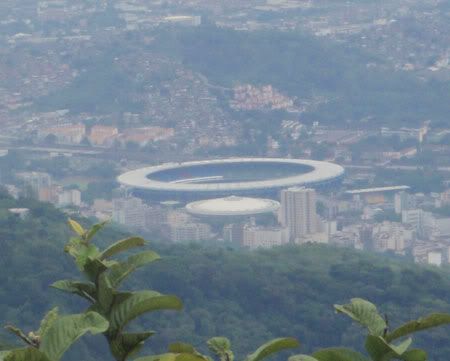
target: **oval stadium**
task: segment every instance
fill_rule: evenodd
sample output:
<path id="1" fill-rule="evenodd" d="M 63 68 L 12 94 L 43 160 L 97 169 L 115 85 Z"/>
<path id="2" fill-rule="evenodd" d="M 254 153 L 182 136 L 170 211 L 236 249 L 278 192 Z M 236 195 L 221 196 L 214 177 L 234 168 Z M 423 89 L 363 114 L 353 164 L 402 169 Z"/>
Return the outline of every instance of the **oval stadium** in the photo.
<path id="1" fill-rule="evenodd" d="M 283 189 L 295 186 L 303 186 L 315 188 L 332 187 L 338 185 L 344 174 L 344 168 L 336 164 L 327 162 L 310 160 L 273 158 L 230 158 L 224 159 L 171 163 L 137 169 L 123 174 L 118 177 L 118 182 L 122 185 L 130 188 L 135 195 L 150 200 L 165 200 L 169 199 L 190 200 L 234 196 L 251 196 L 277 198 L 278 192 Z"/>

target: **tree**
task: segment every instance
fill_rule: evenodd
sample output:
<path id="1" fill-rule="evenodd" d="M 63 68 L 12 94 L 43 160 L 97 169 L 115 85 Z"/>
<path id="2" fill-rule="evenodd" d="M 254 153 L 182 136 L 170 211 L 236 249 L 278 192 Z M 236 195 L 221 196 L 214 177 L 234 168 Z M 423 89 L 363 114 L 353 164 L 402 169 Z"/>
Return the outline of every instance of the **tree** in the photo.
<path id="1" fill-rule="evenodd" d="M 376 306 L 368 301 L 354 297 L 349 304 L 343 305 L 335 305 L 335 310 L 348 316 L 353 320 L 365 327 L 368 331 L 365 344 L 366 350 L 370 357 L 370 360 L 364 355 L 351 349 L 341 348 L 330 348 L 317 351 L 312 356 L 304 355 L 300 355 L 292 356 L 289 361 L 386 361 L 394 360 L 415 361 L 428 361 L 427 353 L 421 349 L 411 349 L 412 338 L 404 338 L 413 333 L 447 324 L 450 324 L 450 314 L 437 313 L 431 314 L 417 320 L 408 322 L 390 332 L 389 323 L 386 317 L 382 317 L 378 312 Z M 398 343 L 392 343 L 399 339 L 403 340 Z"/>
<path id="2" fill-rule="evenodd" d="M 76 234 L 65 247 L 65 251 L 73 258 L 78 269 L 83 274 L 83 280 L 63 280 L 55 282 L 52 286 L 58 290 L 79 296 L 91 303 L 84 313 L 59 317 L 58 309 L 51 310 L 42 321 L 39 330 L 26 334 L 15 326 L 7 326 L 7 329 L 20 338 L 27 346 L 21 349 L 0 352 L 0 361 L 59 361 L 66 350 L 79 338 L 87 332 L 94 334 L 102 333 L 108 342 L 111 353 L 117 361 L 126 361 L 140 351 L 147 339 L 153 335 L 154 331 L 127 332 L 126 328 L 130 322 L 144 314 L 160 310 L 181 310 L 183 305 L 180 299 L 173 295 L 164 295 L 152 290 L 145 290 L 132 292 L 119 290 L 120 284 L 132 273 L 139 268 L 160 259 L 158 254 L 150 250 L 131 255 L 125 261 L 116 259 L 118 256 L 132 249 L 144 246 L 145 242 L 141 237 L 132 237 L 120 240 L 103 250 L 92 243 L 92 238 L 104 227 L 105 222 L 97 224 L 86 231 L 78 222 L 70 219 L 68 224 Z M 134 361 L 211 361 L 209 357 L 201 354 L 188 344 L 178 343 L 169 345 L 168 353 L 160 355 L 153 355 L 139 358 Z M 252 354 L 247 356 L 246 361 L 259 361 L 275 352 L 299 346 L 294 338 L 281 338 L 270 341 L 259 348 Z M 233 361 L 229 340 L 223 338 L 213 338 L 209 342 L 210 349 L 223 361 Z"/>

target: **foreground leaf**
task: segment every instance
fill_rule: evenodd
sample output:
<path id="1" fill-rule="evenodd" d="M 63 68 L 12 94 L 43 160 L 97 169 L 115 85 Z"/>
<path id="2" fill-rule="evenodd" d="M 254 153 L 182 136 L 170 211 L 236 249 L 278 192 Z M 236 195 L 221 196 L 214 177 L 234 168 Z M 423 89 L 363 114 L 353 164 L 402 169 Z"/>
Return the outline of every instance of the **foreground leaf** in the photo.
<path id="1" fill-rule="evenodd" d="M 112 307 L 110 317 L 111 323 L 110 327 L 112 331 L 117 331 L 124 328 L 127 323 L 141 315 L 150 312 L 158 310 L 182 310 L 182 302 L 178 297 L 170 295 L 162 295 L 154 291 L 138 291 L 140 292 L 129 293 L 125 293 L 120 296 L 117 294 L 115 302 Z"/>
<path id="2" fill-rule="evenodd" d="M 406 361 L 427 361 L 428 359 L 427 353 L 423 350 L 419 349 L 413 349 L 405 352 L 400 358 L 401 360 Z"/>
<path id="3" fill-rule="evenodd" d="M 9 352 L 4 356 L 3 360 L 6 361 L 54 361 L 50 359 L 46 355 L 37 349 L 32 347 L 28 348 L 15 350 Z"/>
<path id="4" fill-rule="evenodd" d="M 350 304 L 340 305 L 334 305 L 336 311 L 347 315 L 357 322 L 364 326 L 368 329 L 370 334 L 376 336 L 382 336 L 387 328 L 387 325 L 385 321 L 378 312 L 376 306 L 370 302 L 363 299 L 357 298 L 352 298 Z"/>
<path id="5" fill-rule="evenodd" d="M 412 343 L 412 339 L 410 338 L 404 341 L 398 345 L 389 344 L 382 337 L 369 335 L 366 340 L 366 349 L 369 354 L 374 361 L 380 361 L 389 360 L 393 358 L 398 358 L 404 354 Z"/>
<path id="6" fill-rule="evenodd" d="M 61 291 L 76 294 L 91 301 L 95 299 L 96 290 L 94 283 L 87 283 L 76 281 L 66 280 L 62 280 L 54 283 L 50 286 Z"/>
<path id="7" fill-rule="evenodd" d="M 169 345 L 168 350 L 171 353 L 183 353 L 198 354 L 198 353 L 193 346 L 187 343 L 177 342 L 178 343 L 173 343 Z"/>
<path id="8" fill-rule="evenodd" d="M 120 333 L 117 337 L 110 341 L 110 347 L 111 351 L 115 358 L 120 360 L 124 360 L 140 351 L 143 345 L 145 340 L 155 334 L 152 330 L 147 332 L 135 333 Z"/>
<path id="9" fill-rule="evenodd" d="M 295 348 L 299 347 L 299 343 L 296 339 L 292 338 L 279 338 L 270 341 L 264 344 L 260 347 L 253 353 L 246 357 L 246 361 L 259 361 L 275 353 L 286 349 Z"/>
<path id="10" fill-rule="evenodd" d="M 41 338 L 45 336 L 47 332 L 54 322 L 57 320 L 58 316 L 58 307 L 54 307 L 51 311 L 48 312 L 41 322 L 40 327 L 37 333 Z"/>
<path id="11" fill-rule="evenodd" d="M 109 221 L 106 221 L 93 225 L 90 230 L 87 233 L 86 232 L 84 237 L 85 241 L 89 242 L 95 235 L 95 234 L 103 228 Z"/>
<path id="12" fill-rule="evenodd" d="M 188 353 L 180 353 L 182 354 L 174 353 L 166 353 L 166 354 L 150 356 L 143 357 L 135 359 L 134 361 L 203 361 L 207 360 L 211 361 L 213 360 L 209 360 L 209 358 L 192 354 Z"/>
<path id="13" fill-rule="evenodd" d="M 431 328 L 437 327 L 443 325 L 450 324 L 450 314 L 439 313 L 435 313 L 424 317 L 417 320 L 411 321 L 401 326 L 385 336 L 385 339 L 389 342 L 413 333 Z"/>
<path id="14" fill-rule="evenodd" d="M 119 253 L 135 247 L 145 246 L 145 241 L 143 238 L 139 237 L 132 237 L 130 238 L 124 239 L 117 242 L 110 246 L 101 253 L 99 257 L 102 260 L 113 256 Z"/>
<path id="15" fill-rule="evenodd" d="M 366 357 L 359 353 L 350 349 L 340 348 L 328 348 L 326 349 L 320 350 L 311 355 L 318 360 L 316 361 L 370 361 Z"/>
<path id="16" fill-rule="evenodd" d="M 69 218 L 68 223 L 69 225 L 75 233 L 76 233 L 81 237 L 83 237 L 86 231 L 84 229 L 79 223 L 74 220 Z"/>
<path id="17" fill-rule="evenodd" d="M 131 256 L 124 262 L 119 263 L 111 267 L 110 266 L 109 277 L 112 287 L 115 288 L 130 274 L 138 268 L 160 259 L 160 256 L 156 253 L 152 251 L 145 251 L 138 254 Z"/>
<path id="18" fill-rule="evenodd" d="M 308 355 L 304 355 L 300 354 L 301 355 L 295 355 L 288 358 L 288 361 L 318 361 L 317 359 L 313 357 Z"/>
<path id="19" fill-rule="evenodd" d="M 88 332 L 95 334 L 105 332 L 108 328 L 108 321 L 95 312 L 86 312 L 88 313 L 60 317 L 52 323 L 45 336 L 41 341 L 40 350 L 46 354 L 52 361 L 59 361 L 66 350 L 79 338 Z"/>
<path id="20" fill-rule="evenodd" d="M 210 351 L 220 358 L 221 361 L 233 361 L 234 359 L 234 354 L 231 349 L 231 344 L 228 338 L 222 337 L 216 337 L 209 339 L 207 342 L 208 347 Z"/>
<path id="21" fill-rule="evenodd" d="M 101 273 L 98 279 L 98 302 L 102 310 L 102 314 L 106 314 L 109 313 L 114 298 L 112 286 L 106 273 Z"/>

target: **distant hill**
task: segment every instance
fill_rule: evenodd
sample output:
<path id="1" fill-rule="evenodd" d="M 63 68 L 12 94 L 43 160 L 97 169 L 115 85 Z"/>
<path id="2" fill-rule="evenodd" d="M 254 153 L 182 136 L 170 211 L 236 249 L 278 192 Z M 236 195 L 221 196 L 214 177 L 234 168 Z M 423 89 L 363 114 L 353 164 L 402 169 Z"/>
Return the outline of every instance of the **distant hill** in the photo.
<path id="1" fill-rule="evenodd" d="M 296 336 L 302 343 L 304 352 L 320 347 L 338 345 L 360 345 L 361 341 L 355 332 L 356 328 L 347 318 L 334 314 L 332 304 L 346 302 L 352 297 L 363 297 L 377 303 L 393 325 L 432 311 L 450 311 L 450 284 L 449 271 L 417 266 L 409 262 L 379 254 L 370 254 L 320 245 L 291 246 L 253 252 L 231 250 L 224 247 L 189 245 L 167 245 L 156 243 L 152 246 L 164 256 L 162 261 L 140 271 L 123 287 L 128 288 L 152 288 L 162 292 L 180 295 L 186 305 L 182 313 L 165 312 L 147 316 L 148 327 L 159 333 L 148 342 L 151 349 L 161 351 L 171 341 L 189 341 L 202 348 L 210 336 L 221 335 L 229 337 L 240 354 L 249 352 L 263 342 L 275 336 Z M 57 303 L 67 312 L 76 312 L 82 309 L 82 303 L 47 287 L 56 280 L 75 277 L 70 259 L 62 250 L 70 234 L 65 224 L 66 216 L 49 205 L 30 200 L 14 200 L 0 192 L 0 257 L 2 269 L 0 273 L 0 307 L 1 323 L 15 323 L 28 331 L 36 328 L 43 312 Z M 417 342 L 429 350 L 433 361 L 447 361 L 450 350 L 448 328 L 439 328 L 435 332 L 416 335 Z M 105 344 L 100 336 L 84 342 L 67 354 L 66 361 L 111 360 L 105 354 Z M 108 226 L 99 236 L 99 244 L 125 237 L 123 233 Z M 30 208 L 30 218 L 23 220 L 9 213 L 6 209 L 19 206 Z M 0 336 L 0 345 L 5 337 L 3 332 Z"/>
<path id="2" fill-rule="evenodd" d="M 191 68 L 205 75 L 213 84 L 227 86 L 239 83 L 270 84 L 292 96 L 306 99 L 319 95 L 327 97 L 328 102 L 302 116 L 305 120 L 336 124 L 357 123 L 362 119 L 369 125 L 412 126 L 429 119 L 439 122 L 446 122 L 448 118 L 450 89 L 447 82 L 426 81 L 404 71 L 395 71 L 384 60 L 343 44 L 335 43 L 295 32 L 259 31 L 237 31 L 209 26 L 202 26 L 195 28 L 172 28 L 162 30 L 154 43 L 155 48 L 175 57 Z"/>

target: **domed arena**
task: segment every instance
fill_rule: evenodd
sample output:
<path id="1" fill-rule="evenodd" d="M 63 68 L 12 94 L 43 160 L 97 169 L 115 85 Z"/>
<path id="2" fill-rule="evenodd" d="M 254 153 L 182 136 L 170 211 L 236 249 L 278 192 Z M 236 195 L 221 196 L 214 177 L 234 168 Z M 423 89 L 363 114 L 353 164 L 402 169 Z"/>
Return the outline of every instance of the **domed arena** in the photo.
<path id="1" fill-rule="evenodd" d="M 142 168 L 127 172 L 118 177 L 118 182 L 122 185 L 131 189 L 135 195 L 156 201 L 174 199 L 186 201 L 233 196 L 243 196 L 277 198 L 278 192 L 282 189 L 297 186 L 303 186 L 315 188 L 335 187 L 339 184 L 345 173 L 344 168 L 334 163 L 310 160 L 274 158 L 231 158 L 213 160 L 195 161 L 180 163 L 168 163 L 160 165 Z"/>

